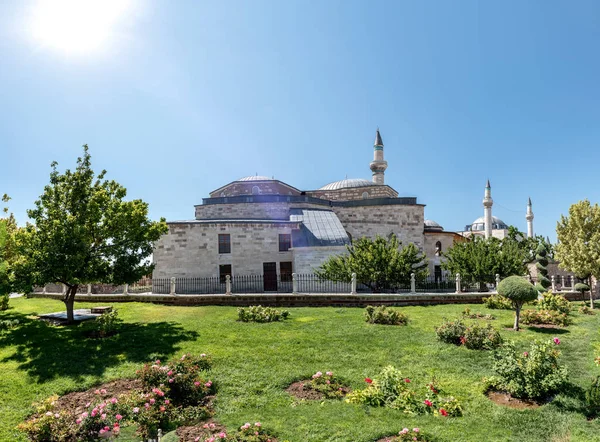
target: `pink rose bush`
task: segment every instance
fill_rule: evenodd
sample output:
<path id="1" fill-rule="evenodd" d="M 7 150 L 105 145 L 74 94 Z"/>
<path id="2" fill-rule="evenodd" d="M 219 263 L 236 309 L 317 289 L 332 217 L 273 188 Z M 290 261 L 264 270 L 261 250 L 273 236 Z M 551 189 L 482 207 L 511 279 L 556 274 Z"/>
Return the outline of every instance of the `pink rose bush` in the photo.
<path id="1" fill-rule="evenodd" d="M 422 432 L 419 428 L 413 428 L 411 431 L 409 428 L 405 428 L 398 433 L 398 434 L 391 437 L 385 438 L 386 442 L 391 442 L 414 441 L 427 442 L 433 440 L 427 434 Z"/>
<path id="2" fill-rule="evenodd" d="M 376 377 L 362 390 L 356 390 L 348 394 L 346 401 L 350 403 L 374 406 L 381 406 L 401 410 L 407 413 L 416 414 L 431 414 L 441 416 L 450 416 L 454 417 L 462 415 L 462 408 L 459 402 L 453 397 L 444 396 L 442 391 L 434 378 L 424 389 L 417 389 L 412 382 L 408 382 L 399 370 L 392 366 L 388 366 Z"/>
<path id="3" fill-rule="evenodd" d="M 261 422 L 255 422 L 254 424 L 246 423 L 239 428 L 239 430 L 233 433 L 228 433 L 220 429 L 213 423 L 203 425 L 202 433 L 194 440 L 198 442 L 271 442 L 275 439 L 263 429 Z"/>
<path id="4" fill-rule="evenodd" d="M 319 371 L 312 375 L 311 380 L 303 384 L 303 389 L 318 391 L 323 394 L 326 399 L 338 399 L 342 397 L 347 393 L 348 389 L 334 375 L 333 371 L 326 371 L 324 375 L 323 373 Z"/>

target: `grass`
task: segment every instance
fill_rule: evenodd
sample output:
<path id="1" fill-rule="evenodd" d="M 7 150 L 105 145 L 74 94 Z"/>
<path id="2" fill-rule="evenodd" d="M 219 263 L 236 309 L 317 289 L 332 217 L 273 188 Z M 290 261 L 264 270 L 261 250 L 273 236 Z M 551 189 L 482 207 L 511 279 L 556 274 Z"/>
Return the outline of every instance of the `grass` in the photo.
<path id="1" fill-rule="evenodd" d="M 526 327 L 519 333 L 504 329 L 512 326 L 513 311 L 487 310 L 481 305 L 469 305 L 473 312 L 492 313 L 499 319 L 491 321 L 505 339 L 512 339 L 524 348 L 534 339 L 560 336 L 563 362 L 569 370 L 571 387 L 548 404 L 536 409 L 519 411 L 494 405 L 482 393 L 482 377 L 492 375 L 489 352 L 477 351 L 437 342 L 433 328 L 445 317 L 457 318 L 466 305 L 456 305 L 400 308 L 409 318 L 408 326 L 396 327 L 364 323 L 363 309 L 339 308 L 293 308 L 289 319 L 283 322 L 262 324 L 236 322 L 237 312 L 233 307 L 179 307 L 134 303 L 116 305 L 124 322 L 123 332 L 104 340 L 84 339 L 83 332 L 88 325 L 56 327 L 34 319 L 34 315 L 64 309 L 60 301 L 18 298 L 11 300 L 11 309 L 0 314 L 0 319 L 18 319 L 23 323 L 17 329 L 0 332 L 0 441 L 26 440 L 14 427 L 32 412 L 31 403 L 52 395 L 86 389 L 111 379 L 132 376 L 143 363 L 157 357 L 163 359 L 186 352 L 212 354 L 214 362 L 213 378 L 219 387 L 215 418 L 232 429 L 246 422 L 260 421 L 282 441 L 373 441 L 407 427 L 419 427 L 445 441 L 600 441 L 600 421 L 587 421 L 582 411 L 582 392 L 600 371 L 593 363 L 594 355 L 600 351 L 599 316 L 573 313 L 574 323 L 565 330 L 538 329 Z M 361 407 L 337 401 L 300 403 L 283 391 L 293 381 L 309 377 L 314 372 L 331 370 L 354 389 L 364 387 L 364 378 L 376 376 L 383 367 L 390 364 L 396 366 L 415 382 L 424 383 L 434 374 L 446 392 L 459 398 L 464 405 L 464 417 L 454 419 L 407 415 L 395 410 Z M 93 305 L 78 303 L 77 309 Z M 130 435 L 119 440 L 136 440 Z"/>

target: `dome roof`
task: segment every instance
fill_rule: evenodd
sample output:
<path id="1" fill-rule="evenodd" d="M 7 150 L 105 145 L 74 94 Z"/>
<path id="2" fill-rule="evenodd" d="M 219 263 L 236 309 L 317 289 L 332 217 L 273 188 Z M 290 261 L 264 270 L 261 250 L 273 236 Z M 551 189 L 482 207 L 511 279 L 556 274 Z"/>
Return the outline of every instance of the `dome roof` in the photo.
<path id="1" fill-rule="evenodd" d="M 492 229 L 495 230 L 499 229 L 500 230 L 508 229 L 508 225 L 498 218 L 499 217 L 492 216 Z M 471 230 L 485 230 L 485 224 L 484 217 L 480 217 L 473 221 L 471 226 Z"/>
<path id="2" fill-rule="evenodd" d="M 241 178 L 235 181 L 241 182 L 250 181 L 273 181 L 273 178 L 272 178 L 265 176 L 260 176 L 257 175 L 253 176 L 249 176 Z"/>
<path id="3" fill-rule="evenodd" d="M 424 222 L 424 226 L 425 230 L 434 231 L 444 231 L 443 227 L 433 220 L 425 219 Z"/>
<path id="4" fill-rule="evenodd" d="M 378 185 L 371 181 L 363 179 L 346 179 L 330 183 L 320 188 L 319 190 L 336 190 L 346 188 L 355 188 L 371 186 Z"/>

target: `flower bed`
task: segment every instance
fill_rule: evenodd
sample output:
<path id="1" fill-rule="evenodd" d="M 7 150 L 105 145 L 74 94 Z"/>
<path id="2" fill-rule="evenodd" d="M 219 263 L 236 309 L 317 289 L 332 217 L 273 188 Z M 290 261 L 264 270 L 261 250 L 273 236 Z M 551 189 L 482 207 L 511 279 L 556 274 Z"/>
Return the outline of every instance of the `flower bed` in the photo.
<path id="1" fill-rule="evenodd" d="M 565 327 L 569 325 L 571 321 L 567 314 L 552 310 L 525 310 L 521 312 L 521 320 L 524 324 L 531 325 L 553 325 Z"/>
<path id="2" fill-rule="evenodd" d="M 403 313 L 399 312 L 398 310 L 392 309 L 382 305 L 378 307 L 371 306 L 367 306 L 365 310 L 365 314 L 366 322 L 373 324 L 396 325 L 407 325 L 408 321 L 407 316 Z"/>
<path id="3" fill-rule="evenodd" d="M 498 347 L 502 344 L 502 339 L 498 331 L 493 328 L 490 323 L 484 326 L 477 324 L 466 325 L 461 319 L 450 321 L 445 319 L 443 323 L 435 329 L 438 339 L 444 342 L 456 345 L 463 345 L 469 349 L 486 350 L 491 350 Z"/>
<path id="4" fill-rule="evenodd" d="M 271 435 L 265 430 L 260 422 L 250 423 L 246 423 L 233 432 L 228 432 L 225 428 L 218 424 L 213 422 L 195 427 L 186 427 L 185 430 L 177 431 L 180 442 L 277 442 L 277 439 Z"/>
<path id="5" fill-rule="evenodd" d="M 290 394 L 300 399 L 314 400 L 329 399 L 339 399 L 345 396 L 350 392 L 349 388 L 341 383 L 330 370 L 324 373 L 318 372 L 312 375 L 311 379 L 295 382 L 285 390 Z"/>
<path id="6" fill-rule="evenodd" d="M 394 442 L 411 441 L 430 442 L 434 442 L 434 440 L 431 436 L 424 433 L 418 428 L 414 428 L 411 430 L 407 428 L 402 429 L 404 430 L 399 431 L 397 435 L 390 436 L 380 439 L 376 442 Z"/>

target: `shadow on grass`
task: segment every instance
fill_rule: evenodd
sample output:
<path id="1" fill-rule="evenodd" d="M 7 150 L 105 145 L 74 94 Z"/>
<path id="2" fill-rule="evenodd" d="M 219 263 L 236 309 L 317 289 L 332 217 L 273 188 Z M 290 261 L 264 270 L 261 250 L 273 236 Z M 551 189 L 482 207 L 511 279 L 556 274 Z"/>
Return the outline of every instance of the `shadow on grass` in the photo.
<path id="1" fill-rule="evenodd" d="M 588 418 L 592 417 L 590 411 L 586 405 L 585 390 L 579 386 L 571 383 L 567 383 L 561 393 L 557 395 L 551 403 L 552 406 L 563 412 L 573 412 L 582 414 Z"/>
<path id="2" fill-rule="evenodd" d="M 87 339 L 84 334 L 90 329 L 90 324 L 78 324 L 70 326 L 54 326 L 44 321 L 31 318 L 21 314 L 3 315 L 3 319 L 19 319 L 20 325 L 16 328 L 0 333 L 0 347 L 16 346 L 14 354 L 5 358 L 1 362 L 17 362 L 20 368 L 39 381 L 45 381 L 59 377 L 68 377 L 76 380 L 88 375 L 101 376 L 107 368 L 119 365 L 125 361 L 139 363 L 145 363 L 156 357 L 168 357 L 176 350 L 181 342 L 195 340 L 198 336 L 197 332 L 185 330 L 181 325 L 172 322 L 132 323 L 121 324 L 117 335 L 104 339 Z"/>
<path id="3" fill-rule="evenodd" d="M 566 329 L 562 328 L 545 327 L 533 326 L 527 326 L 527 329 L 534 332 L 538 333 L 556 335 L 560 335 L 570 333 L 570 331 Z"/>

